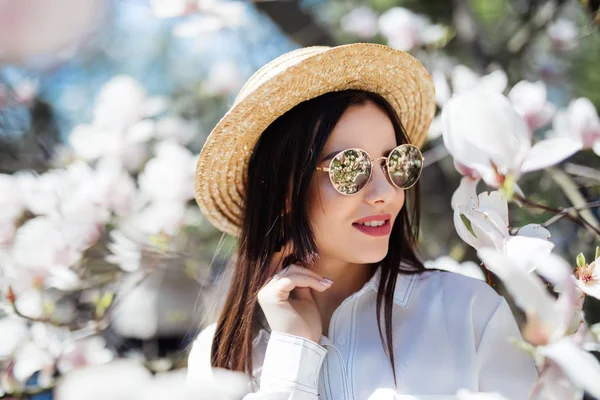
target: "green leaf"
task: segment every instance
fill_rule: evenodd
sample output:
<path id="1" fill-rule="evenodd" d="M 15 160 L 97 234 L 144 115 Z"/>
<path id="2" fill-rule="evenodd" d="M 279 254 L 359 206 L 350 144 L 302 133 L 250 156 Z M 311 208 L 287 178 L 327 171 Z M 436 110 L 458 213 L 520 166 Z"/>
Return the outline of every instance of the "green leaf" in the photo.
<path id="1" fill-rule="evenodd" d="M 596 249 L 595 254 L 595 258 L 593 259 L 598 260 L 600 257 L 600 246 L 597 246 Z"/>
<path id="2" fill-rule="evenodd" d="M 584 255 L 582 254 L 584 253 L 579 253 L 577 256 L 576 261 L 577 259 L 577 264 L 578 268 L 584 267 L 586 264 L 586 260 Z"/>
<path id="3" fill-rule="evenodd" d="M 468 231 L 476 238 L 478 238 L 477 237 L 473 229 L 472 225 L 470 221 L 464 214 L 460 214 L 461 219 L 463 222 Z"/>

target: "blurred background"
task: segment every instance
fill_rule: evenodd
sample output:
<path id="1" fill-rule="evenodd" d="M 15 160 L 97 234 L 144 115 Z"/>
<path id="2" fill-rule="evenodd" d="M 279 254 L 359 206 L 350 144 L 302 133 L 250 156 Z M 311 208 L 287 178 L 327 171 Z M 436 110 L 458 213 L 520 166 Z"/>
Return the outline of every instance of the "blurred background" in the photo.
<path id="1" fill-rule="evenodd" d="M 235 247 L 235 240 L 215 230 L 202 216 L 192 197 L 195 160 L 208 133 L 228 109 L 245 80 L 262 65 L 285 52 L 303 46 L 369 42 L 386 44 L 415 54 L 434 76 L 439 109 L 455 93 L 482 82 L 507 94 L 529 123 L 535 140 L 557 132 L 555 116 L 562 112 L 579 121 L 581 140 L 600 138 L 597 109 L 600 105 L 600 2 L 595 0 L 376 0 L 358 1 L 324 0 L 273 0 L 250 2 L 215 0 L 0 0 L 0 294 L 0 398 L 67 399 L 156 399 L 175 395 L 185 370 L 188 344 L 208 321 L 208 307 L 214 298 L 216 285 Z M 450 200 L 461 179 L 443 145 L 439 121 L 435 120 L 423 151 L 427 165 L 422 176 L 422 209 L 421 256 L 428 260 L 447 255 L 458 261 L 477 260 L 476 252 L 457 236 Z M 600 157 L 587 149 L 554 168 L 526 175 L 519 183 L 530 201 L 557 208 L 575 206 L 600 200 Z M 580 251 L 591 256 L 600 239 L 583 226 L 539 208 L 510 207 L 510 222 L 515 228 L 531 223 L 546 224 L 558 252 L 572 261 Z M 582 116 L 573 106 L 573 99 L 587 98 L 595 108 Z M 585 306 L 589 322 L 600 322 L 600 310 L 592 298 Z M 600 228 L 598 207 L 580 212 L 580 217 Z M 118 379 L 118 388 L 107 388 L 106 381 Z"/>

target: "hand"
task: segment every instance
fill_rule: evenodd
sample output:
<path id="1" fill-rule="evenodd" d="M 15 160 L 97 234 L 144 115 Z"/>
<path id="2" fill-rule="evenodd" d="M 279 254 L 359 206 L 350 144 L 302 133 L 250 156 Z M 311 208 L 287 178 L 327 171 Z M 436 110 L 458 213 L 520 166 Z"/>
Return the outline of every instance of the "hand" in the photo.
<path id="1" fill-rule="evenodd" d="M 272 331 L 303 337 L 318 344 L 322 333 L 322 326 L 319 312 L 311 293 L 311 289 L 322 292 L 328 289 L 333 282 L 306 268 L 298 265 L 292 264 L 282 270 L 258 292 L 258 300 Z"/>

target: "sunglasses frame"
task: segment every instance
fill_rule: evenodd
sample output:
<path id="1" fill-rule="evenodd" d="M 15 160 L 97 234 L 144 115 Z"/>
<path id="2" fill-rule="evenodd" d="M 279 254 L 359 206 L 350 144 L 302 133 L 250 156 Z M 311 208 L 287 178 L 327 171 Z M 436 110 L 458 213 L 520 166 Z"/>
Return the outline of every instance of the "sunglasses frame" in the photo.
<path id="1" fill-rule="evenodd" d="M 367 151 L 359 148 L 348 148 L 337 153 L 330 161 L 328 167 L 316 167 L 316 170 L 329 173 L 328 174 L 330 182 L 337 192 L 346 196 L 352 196 L 357 194 L 365 188 L 372 178 L 373 171 L 376 161 L 385 160 L 387 179 L 395 188 L 407 190 L 414 186 L 419 180 L 423 170 L 423 166 L 424 158 L 422 153 L 418 147 L 408 143 L 403 144 L 399 145 L 390 151 L 387 156 L 375 158 L 373 159 Z M 353 193 L 349 194 L 339 191 L 333 181 L 331 173 L 334 160 L 341 154 L 351 150 L 355 150 L 364 152 L 370 161 L 371 165 L 369 176 L 364 186 L 360 189 Z M 400 187 L 395 184 L 390 174 L 389 168 L 387 164 L 391 154 L 399 148 L 405 146 L 412 147 L 417 150 L 420 156 L 422 164 L 418 175 L 413 184 L 407 187 Z"/>

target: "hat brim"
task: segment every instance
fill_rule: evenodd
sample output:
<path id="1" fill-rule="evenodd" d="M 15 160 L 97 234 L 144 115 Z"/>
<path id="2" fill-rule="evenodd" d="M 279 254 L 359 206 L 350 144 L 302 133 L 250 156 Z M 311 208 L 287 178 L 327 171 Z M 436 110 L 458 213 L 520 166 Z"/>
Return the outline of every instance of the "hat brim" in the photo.
<path id="1" fill-rule="evenodd" d="M 291 65 L 285 65 L 291 59 L 285 55 L 273 61 L 255 73 L 243 89 L 244 95 L 224 116 L 209 135 L 198 159 L 195 180 L 195 198 L 202 212 L 216 228 L 234 236 L 239 234 L 242 216 L 247 164 L 256 142 L 264 130 L 279 117 L 300 103 L 330 92 L 355 89 L 378 93 L 388 101 L 396 110 L 412 144 L 422 147 L 436 110 L 433 80 L 421 63 L 409 54 L 383 45 L 359 43 L 334 47 L 314 47 L 299 50 Z M 252 87 L 253 78 L 260 74 L 261 82 Z"/>

